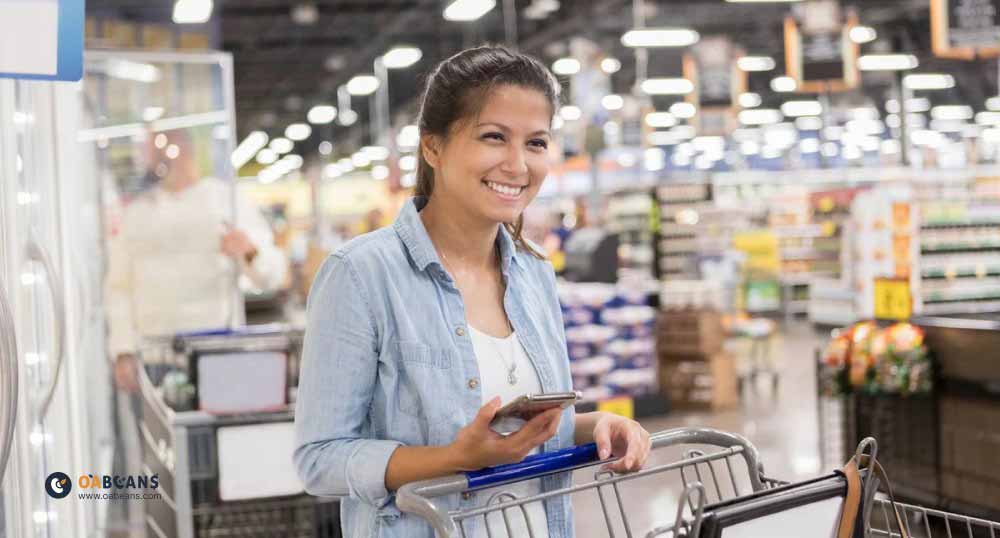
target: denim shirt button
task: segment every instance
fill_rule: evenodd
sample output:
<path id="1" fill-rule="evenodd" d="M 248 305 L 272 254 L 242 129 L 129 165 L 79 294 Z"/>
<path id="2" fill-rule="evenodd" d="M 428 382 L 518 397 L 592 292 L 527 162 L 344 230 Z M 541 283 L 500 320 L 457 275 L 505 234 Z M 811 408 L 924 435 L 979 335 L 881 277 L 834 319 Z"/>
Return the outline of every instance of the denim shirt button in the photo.
<path id="1" fill-rule="evenodd" d="M 468 387 L 473 390 L 477 388 L 478 384 L 478 380 L 475 378 L 470 378 L 468 382 Z"/>
<path id="2" fill-rule="evenodd" d="M 465 331 L 463 327 L 457 327 L 455 331 L 455 334 L 460 337 L 464 336 L 465 335 Z"/>

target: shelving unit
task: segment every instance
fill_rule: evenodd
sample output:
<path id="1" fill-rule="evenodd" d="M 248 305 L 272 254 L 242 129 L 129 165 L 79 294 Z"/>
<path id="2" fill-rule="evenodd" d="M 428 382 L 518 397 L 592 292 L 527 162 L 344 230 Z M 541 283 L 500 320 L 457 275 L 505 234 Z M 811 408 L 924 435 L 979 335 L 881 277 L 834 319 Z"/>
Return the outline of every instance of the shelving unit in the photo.
<path id="1" fill-rule="evenodd" d="M 660 185 L 655 190 L 655 200 L 660 218 L 660 228 L 657 255 L 658 273 L 661 279 L 686 279 L 697 278 L 696 258 L 701 250 L 703 237 L 706 229 L 706 217 L 715 208 L 711 201 L 711 188 L 709 183 L 696 181 Z"/>
<path id="2" fill-rule="evenodd" d="M 918 293 L 923 304 L 922 313 L 931 315 L 994 312 L 1000 310 L 1000 211 L 1000 204 L 995 200 L 976 198 L 965 198 L 960 200 L 928 201 L 922 204 L 920 234 L 920 255 L 921 279 Z"/>
<path id="3" fill-rule="evenodd" d="M 653 265 L 656 259 L 654 248 L 653 212 L 654 208 L 653 201 L 647 189 L 617 191 L 610 196 L 608 208 L 608 228 L 619 236 L 619 275 L 629 274 L 642 278 L 653 278 L 654 274 Z"/>

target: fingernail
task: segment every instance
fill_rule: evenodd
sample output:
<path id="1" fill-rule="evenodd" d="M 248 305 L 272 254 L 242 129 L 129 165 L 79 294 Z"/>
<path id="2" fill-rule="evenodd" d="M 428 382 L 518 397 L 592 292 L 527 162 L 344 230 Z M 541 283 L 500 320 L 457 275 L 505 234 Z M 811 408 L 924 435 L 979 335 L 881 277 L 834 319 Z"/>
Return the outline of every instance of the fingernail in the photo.
<path id="1" fill-rule="evenodd" d="M 599 458 L 603 460 L 608 458 L 608 450 L 606 449 L 601 449 L 599 452 Z"/>

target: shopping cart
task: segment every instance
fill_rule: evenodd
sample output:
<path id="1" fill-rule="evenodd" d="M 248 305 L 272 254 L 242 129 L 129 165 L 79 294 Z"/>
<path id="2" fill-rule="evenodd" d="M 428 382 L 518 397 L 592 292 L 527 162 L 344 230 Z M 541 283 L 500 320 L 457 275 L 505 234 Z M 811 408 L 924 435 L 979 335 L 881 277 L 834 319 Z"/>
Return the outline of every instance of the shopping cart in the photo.
<path id="1" fill-rule="evenodd" d="M 680 428 L 659 432 L 652 436 L 652 447 L 657 452 L 672 447 L 687 448 L 680 459 L 629 474 L 617 474 L 602 469 L 595 472 L 593 480 L 541 494 L 521 497 L 511 491 L 490 495 L 484 506 L 465 510 L 447 510 L 440 501 L 442 497 L 504 486 L 508 487 L 555 473 L 584 469 L 607 463 L 597 460 L 596 445 L 590 444 L 526 458 L 523 462 L 403 485 L 397 493 L 396 504 L 401 511 L 416 515 L 430 523 L 440 538 L 468 538 L 471 526 L 485 526 L 487 536 L 494 538 L 497 525 L 487 524 L 487 517 L 502 518 L 505 536 L 513 538 L 512 528 L 526 528 L 524 535 L 534 538 L 538 536 L 528 516 L 527 505 L 560 496 L 596 494 L 606 527 L 599 530 L 602 536 L 689 537 L 698 538 L 703 516 L 715 503 L 788 484 L 765 476 L 757 449 L 746 439 L 738 435 L 705 428 Z M 953 537 L 957 536 L 997 538 L 1000 524 L 982 519 L 896 502 L 909 536 L 913 538 Z M 627 482 L 653 478 L 656 488 L 681 488 L 675 505 L 658 511 L 670 518 L 644 533 L 636 533 L 629 508 L 637 499 L 624 491 Z M 873 498 L 863 508 L 868 536 L 900 537 L 889 499 Z M 471 524 L 478 519 L 482 524 Z"/>

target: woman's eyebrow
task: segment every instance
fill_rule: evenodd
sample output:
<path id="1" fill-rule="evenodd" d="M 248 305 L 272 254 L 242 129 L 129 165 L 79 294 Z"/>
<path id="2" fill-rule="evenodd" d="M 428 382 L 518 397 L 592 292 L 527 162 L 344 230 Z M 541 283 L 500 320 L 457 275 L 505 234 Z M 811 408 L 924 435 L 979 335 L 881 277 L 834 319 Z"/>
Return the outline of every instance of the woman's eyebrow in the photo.
<path id="1" fill-rule="evenodd" d="M 487 126 L 493 126 L 507 132 L 511 131 L 510 128 L 500 123 L 492 122 L 483 122 L 476 125 L 476 128 Z M 550 132 L 546 129 L 540 129 L 530 134 L 529 136 L 538 136 L 542 135 L 546 136 L 550 136 Z"/>

